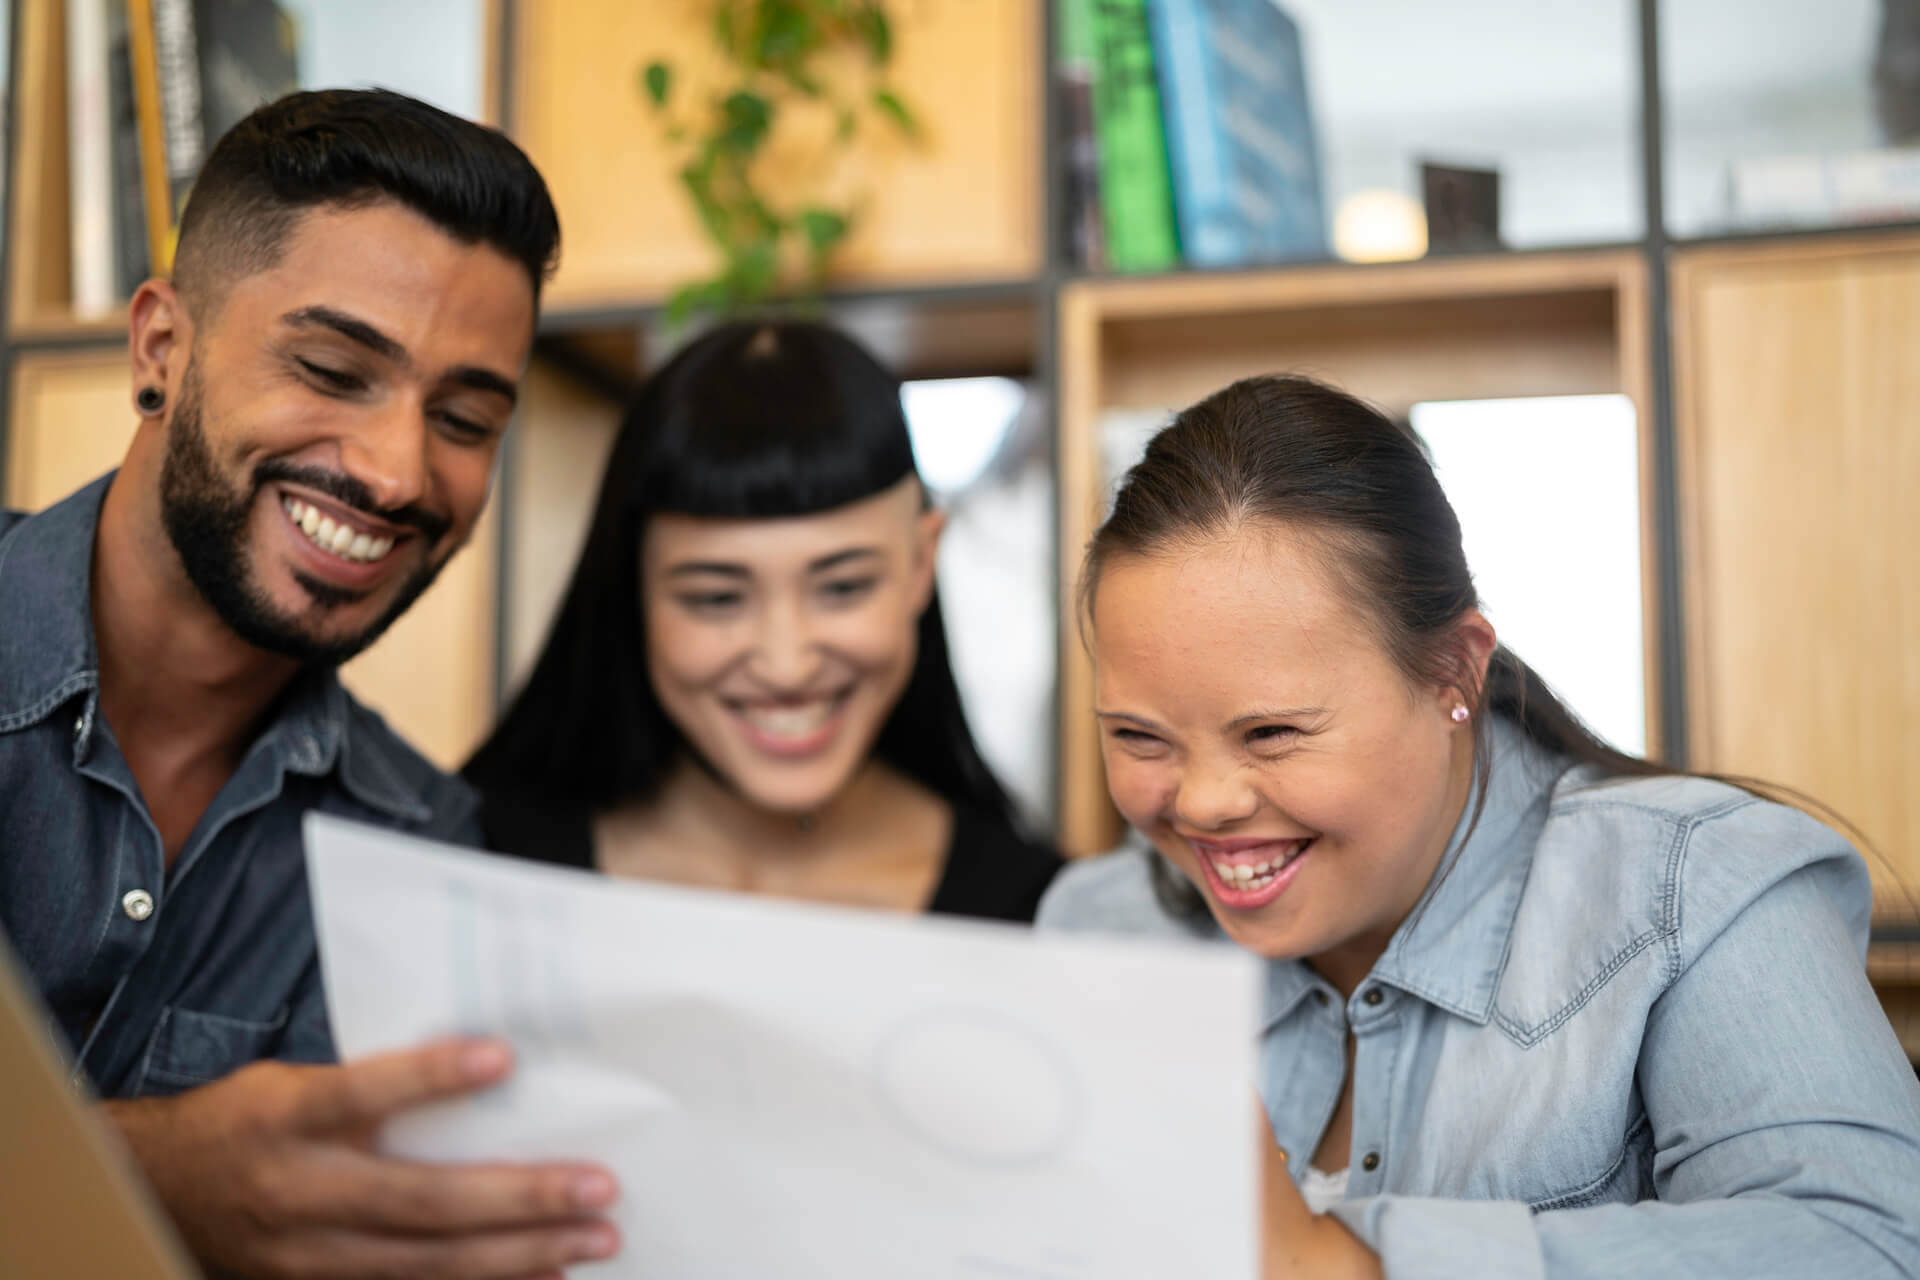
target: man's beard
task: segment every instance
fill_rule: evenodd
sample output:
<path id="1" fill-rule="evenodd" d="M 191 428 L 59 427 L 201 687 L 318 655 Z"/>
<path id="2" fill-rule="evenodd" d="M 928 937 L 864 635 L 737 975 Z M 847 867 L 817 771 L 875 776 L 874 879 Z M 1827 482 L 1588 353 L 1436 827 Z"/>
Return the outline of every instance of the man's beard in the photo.
<path id="1" fill-rule="evenodd" d="M 372 644 L 434 581 L 446 560 L 425 562 L 408 577 L 382 615 L 357 634 L 325 639 L 312 633 L 311 622 L 323 621 L 333 609 L 365 598 L 366 594 L 327 583 L 295 570 L 294 577 L 314 603 L 304 615 L 283 610 L 270 599 L 253 575 L 247 540 L 251 513 L 263 488 L 276 481 L 293 481 L 393 523 L 421 530 L 429 548 L 436 546 L 450 528 L 447 519 L 414 507 L 381 511 L 363 483 L 342 473 L 270 459 L 256 466 L 247 491 L 233 494 L 225 486 L 215 466 L 202 427 L 202 391 L 196 363 L 190 359 L 170 426 L 159 486 L 163 524 L 191 582 L 224 624 L 252 646 L 312 665 L 339 665 Z"/>

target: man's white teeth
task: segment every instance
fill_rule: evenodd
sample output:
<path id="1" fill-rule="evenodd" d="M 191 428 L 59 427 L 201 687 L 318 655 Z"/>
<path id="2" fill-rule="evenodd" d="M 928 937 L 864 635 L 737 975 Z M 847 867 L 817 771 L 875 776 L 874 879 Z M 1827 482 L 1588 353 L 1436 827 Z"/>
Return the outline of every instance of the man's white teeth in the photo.
<path id="1" fill-rule="evenodd" d="M 311 505 L 287 495 L 283 500 L 283 506 L 293 523 L 318 547 L 344 559 L 364 563 L 378 561 L 391 550 L 396 540 L 390 537 L 377 537 L 358 532 L 344 523 L 337 523 Z"/>
<path id="2" fill-rule="evenodd" d="M 748 705 L 741 708 L 741 713 L 755 728 L 772 737 L 790 739 L 799 739 L 813 735 L 825 727 L 834 709 L 834 699 L 820 699 L 802 705 L 773 707 Z"/>

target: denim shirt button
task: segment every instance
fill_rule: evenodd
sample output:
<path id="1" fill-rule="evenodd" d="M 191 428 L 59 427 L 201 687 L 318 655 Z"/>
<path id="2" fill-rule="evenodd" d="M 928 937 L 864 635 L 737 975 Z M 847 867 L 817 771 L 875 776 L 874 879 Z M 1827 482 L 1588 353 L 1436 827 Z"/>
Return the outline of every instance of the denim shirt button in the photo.
<path id="1" fill-rule="evenodd" d="M 1377 987 L 1370 987 L 1363 995 L 1364 1002 L 1370 1006 L 1379 1006 L 1384 998 L 1381 989 Z"/>
<path id="2" fill-rule="evenodd" d="M 1380 1155 L 1376 1152 L 1367 1152 L 1362 1161 L 1362 1168 L 1367 1172 L 1374 1172 L 1380 1165 Z"/>
<path id="3" fill-rule="evenodd" d="M 1329 997 L 1324 989 L 1315 988 L 1312 992 L 1312 997 L 1317 1005 L 1324 1007 L 1329 1004 Z"/>
<path id="4" fill-rule="evenodd" d="M 136 922 L 142 922 L 149 918 L 154 910 L 154 901 L 152 895 L 144 889 L 135 889 L 124 895 L 121 901 L 123 911 L 127 917 Z"/>

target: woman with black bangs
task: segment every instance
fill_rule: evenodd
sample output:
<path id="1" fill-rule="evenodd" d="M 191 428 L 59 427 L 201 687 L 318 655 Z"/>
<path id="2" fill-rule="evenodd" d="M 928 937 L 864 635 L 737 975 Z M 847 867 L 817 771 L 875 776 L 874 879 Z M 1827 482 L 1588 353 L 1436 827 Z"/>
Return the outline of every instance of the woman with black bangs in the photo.
<path id="1" fill-rule="evenodd" d="M 464 772 L 481 790 L 489 845 L 504 852 L 626 876 L 833 903 L 1027 921 L 1060 863 L 1056 854 L 1019 836 L 1008 797 L 982 760 L 967 726 L 950 668 L 933 573 L 944 516 L 930 506 L 915 469 L 897 381 L 851 339 L 816 323 L 731 323 L 696 339 L 653 377 L 630 406 L 608 465 L 586 547 L 530 681 Z"/>

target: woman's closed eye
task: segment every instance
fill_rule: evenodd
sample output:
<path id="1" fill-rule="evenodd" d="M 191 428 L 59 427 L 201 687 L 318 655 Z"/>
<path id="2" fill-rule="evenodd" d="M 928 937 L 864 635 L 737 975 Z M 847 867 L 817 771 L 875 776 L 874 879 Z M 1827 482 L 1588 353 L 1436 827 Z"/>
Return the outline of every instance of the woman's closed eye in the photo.
<path id="1" fill-rule="evenodd" d="M 1297 744 L 1304 732 L 1296 726 L 1277 724 L 1260 726 L 1247 730 L 1245 737 L 1247 744 L 1256 751 L 1271 752 L 1285 749 Z"/>
<path id="2" fill-rule="evenodd" d="M 739 607 L 745 600 L 744 593 L 736 590 L 714 590 L 710 591 L 689 591 L 676 593 L 674 597 L 677 603 L 690 612 L 711 614 L 725 612 Z"/>
<path id="3" fill-rule="evenodd" d="M 819 594 L 830 604 L 841 605 L 852 603 L 864 598 L 872 592 L 878 581 L 877 577 L 870 575 L 857 577 L 827 580 L 818 587 Z"/>

